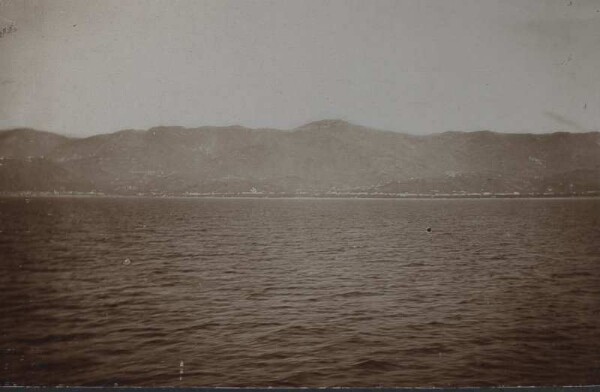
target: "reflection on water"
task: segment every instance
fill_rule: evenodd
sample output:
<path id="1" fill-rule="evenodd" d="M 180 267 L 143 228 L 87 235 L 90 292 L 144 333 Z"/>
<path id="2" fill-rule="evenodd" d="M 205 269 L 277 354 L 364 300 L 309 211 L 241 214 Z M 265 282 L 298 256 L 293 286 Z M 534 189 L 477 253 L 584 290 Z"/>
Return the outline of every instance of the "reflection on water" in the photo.
<path id="1" fill-rule="evenodd" d="M 37 199 L 0 198 L 0 382 L 5 384 L 56 385 L 265 386 L 399 386 L 600 384 L 600 199 L 534 200 L 399 200 L 44 198 Z"/>

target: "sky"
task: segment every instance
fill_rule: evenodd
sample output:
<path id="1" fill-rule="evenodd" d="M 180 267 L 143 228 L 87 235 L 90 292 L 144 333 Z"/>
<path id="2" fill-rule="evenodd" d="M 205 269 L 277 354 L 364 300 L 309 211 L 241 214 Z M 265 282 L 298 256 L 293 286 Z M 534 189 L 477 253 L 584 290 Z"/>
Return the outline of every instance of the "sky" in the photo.
<path id="1" fill-rule="evenodd" d="M 599 131 L 600 125 L 600 0 L 275 0 L 154 0 L 0 0 L 0 25 L 14 24 L 18 30 L 0 37 L 0 129 L 25 126 L 76 136 L 161 126 L 241 125 L 256 128 L 291 129 L 315 120 L 336 118 L 375 128 L 418 134 L 449 131 L 491 130 L 501 132 Z"/>

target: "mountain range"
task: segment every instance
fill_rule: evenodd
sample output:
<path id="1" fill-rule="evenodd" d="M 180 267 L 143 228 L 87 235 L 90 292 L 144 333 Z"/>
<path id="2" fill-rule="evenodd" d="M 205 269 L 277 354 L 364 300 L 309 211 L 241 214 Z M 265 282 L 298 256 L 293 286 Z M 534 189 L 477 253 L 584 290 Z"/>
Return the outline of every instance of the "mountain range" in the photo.
<path id="1" fill-rule="evenodd" d="M 0 130 L 0 192 L 92 192 L 110 194 L 145 194 L 164 195 L 209 194 L 231 195 L 240 194 L 332 195 L 357 193 L 378 195 L 425 194 L 588 194 L 600 191 L 600 132 L 578 133 L 559 132 L 548 134 L 511 134 L 486 131 L 472 132 L 449 132 L 420 136 L 369 128 L 338 120 L 323 120 L 310 123 L 292 130 L 252 129 L 239 126 L 186 128 L 173 126 L 154 127 L 148 130 L 128 130 L 82 138 L 77 138 L 29 129 Z"/>

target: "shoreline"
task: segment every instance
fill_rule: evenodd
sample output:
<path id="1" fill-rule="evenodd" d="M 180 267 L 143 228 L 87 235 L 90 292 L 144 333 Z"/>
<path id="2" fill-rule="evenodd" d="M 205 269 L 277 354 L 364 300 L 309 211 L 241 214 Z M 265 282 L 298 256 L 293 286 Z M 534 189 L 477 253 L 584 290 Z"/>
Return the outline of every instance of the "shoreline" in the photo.
<path id="1" fill-rule="evenodd" d="M 163 199 L 167 198 L 176 199 L 370 199 L 409 200 L 428 200 L 481 199 L 587 199 L 600 198 L 600 191 L 596 191 L 584 193 L 563 194 L 559 193 L 555 194 L 534 193 L 522 194 L 424 194 L 381 194 L 359 193 L 329 194 L 295 194 L 273 193 L 266 194 L 244 193 L 232 193 L 220 194 L 216 193 L 196 194 L 150 194 L 146 193 L 134 194 L 122 194 L 75 192 L 36 192 L 25 191 L 21 192 L 0 192 L 0 198 L 67 198 L 71 197 L 94 198 L 142 198 Z"/>

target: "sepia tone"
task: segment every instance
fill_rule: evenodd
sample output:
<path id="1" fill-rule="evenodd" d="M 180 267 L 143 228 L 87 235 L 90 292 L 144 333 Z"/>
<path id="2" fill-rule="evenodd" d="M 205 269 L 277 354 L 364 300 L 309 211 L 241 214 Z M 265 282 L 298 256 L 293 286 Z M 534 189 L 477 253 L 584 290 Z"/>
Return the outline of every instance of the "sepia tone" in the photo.
<path id="1" fill-rule="evenodd" d="M 590 0 L 496 1 L 490 0 L 260 1 L 83 1 L 1 0 L 0 11 L 0 386 L 407 387 L 597 385 L 600 381 L 600 94 L 596 68 L 600 58 L 600 4 Z"/>

